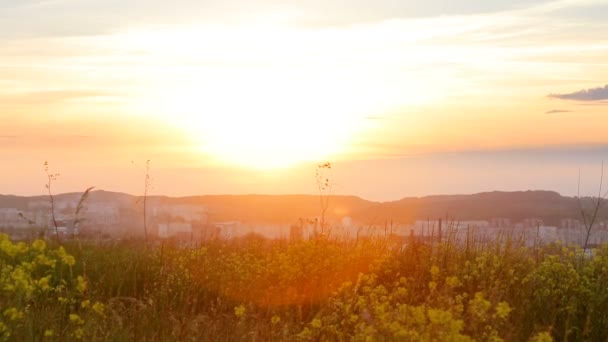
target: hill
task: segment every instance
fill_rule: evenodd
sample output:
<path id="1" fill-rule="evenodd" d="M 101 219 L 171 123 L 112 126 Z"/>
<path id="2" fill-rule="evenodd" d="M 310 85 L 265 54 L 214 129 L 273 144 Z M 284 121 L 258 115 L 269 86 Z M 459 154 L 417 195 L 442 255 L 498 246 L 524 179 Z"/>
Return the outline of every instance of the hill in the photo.
<path id="1" fill-rule="evenodd" d="M 327 217 L 331 219 L 338 219 L 348 215 L 358 222 L 366 224 L 381 224 L 385 222 L 406 223 L 418 220 L 445 218 L 460 220 L 488 219 L 497 217 L 506 218 L 517 221 L 527 218 L 539 218 L 550 224 L 557 224 L 562 218 L 580 218 L 577 198 L 573 197 L 566 197 L 551 191 L 536 191 L 502 192 L 496 191 L 467 195 L 446 195 L 419 197 L 407 197 L 397 201 L 381 202 L 373 202 L 354 196 L 330 196 Z M 212 195 L 183 197 L 151 196 L 147 199 L 151 205 L 193 205 L 206 207 L 212 221 L 230 221 L 278 223 L 287 223 L 294 222 L 300 218 L 312 218 L 320 215 L 320 197 L 313 195 L 252 195 Z M 128 194 L 104 191 L 93 191 L 87 203 L 114 202 L 126 207 L 141 207 L 142 198 Z M 0 208 L 10 208 L 25 209 L 30 201 L 43 201 L 47 198 L 43 196 L 27 197 L 8 195 L 0 195 Z M 80 197 L 79 193 L 55 195 L 57 201 L 75 201 Z M 605 207 L 600 216 L 606 218 L 608 213 Z M 587 198 L 585 203 L 590 203 L 591 199 Z"/>

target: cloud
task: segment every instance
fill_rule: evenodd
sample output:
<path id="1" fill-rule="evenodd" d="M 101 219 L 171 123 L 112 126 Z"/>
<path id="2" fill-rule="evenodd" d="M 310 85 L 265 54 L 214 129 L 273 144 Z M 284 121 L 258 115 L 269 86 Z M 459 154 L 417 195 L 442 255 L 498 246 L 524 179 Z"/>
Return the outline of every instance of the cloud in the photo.
<path id="1" fill-rule="evenodd" d="M 0 101 L 2 101 L 1 107 L 5 105 L 22 105 L 33 104 L 37 105 L 44 104 L 49 104 L 78 99 L 82 99 L 100 97 L 106 97 L 116 95 L 108 92 L 83 90 L 53 90 L 51 91 L 41 91 L 21 93 L 8 95 L 0 93 Z"/>
<path id="2" fill-rule="evenodd" d="M 608 85 L 603 86 L 605 87 L 600 87 L 580 90 L 575 92 L 563 94 L 550 94 L 549 97 L 559 99 L 565 100 L 586 101 L 597 101 L 608 100 Z"/>
<path id="3" fill-rule="evenodd" d="M 599 106 L 608 105 L 608 100 L 605 100 L 601 101 L 596 101 L 592 102 L 582 103 L 577 104 L 577 105 L 582 106 Z"/>
<path id="4" fill-rule="evenodd" d="M 18 1 L 3 1 L 0 13 L 0 37 L 8 38 L 21 37 L 57 37 L 108 34 L 133 27 L 150 26 L 167 26 L 186 23 L 215 22 L 242 22 L 244 18 L 256 18 L 261 13 L 270 13 L 284 10 L 297 14 L 297 18 L 290 18 L 290 24 L 295 20 L 301 24 L 316 26 L 337 26 L 359 24 L 401 18 L 419 18 L 458 15 L 469 15 L 500 12 L 525 8 L 530 6 L 551 3 L 551 0 L 464 0 L 458 1 L 428 0 L 423 3 L 408 1 L 382 0 L 373 1 L 363 0 L 351 0 L 346 7 L 343 0 L 312 0 L 306 1 L 258 0 L 243 1 L 237 0 L 181 0 L 178 5 L 162 0 L 147 0 L 144 7 L 140 1 L 74 0 L 20 0 Z M 37 18 L 37 20 L 23 20 L 23 18 Z"/>
<path id="5" fill-rule="evenodd" d="M 573 111 L 569 110 L 564 110 L 558 109 L 555 109 L 547 111 L 546 110 L 545 114 L 551 114 L 564 113 L 568 113 Z"/>

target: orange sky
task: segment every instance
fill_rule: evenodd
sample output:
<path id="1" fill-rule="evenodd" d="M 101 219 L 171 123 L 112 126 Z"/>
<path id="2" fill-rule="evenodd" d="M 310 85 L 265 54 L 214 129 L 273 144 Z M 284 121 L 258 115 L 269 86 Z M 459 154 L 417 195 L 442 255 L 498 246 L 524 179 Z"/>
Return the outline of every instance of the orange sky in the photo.
<path id="1" fill-rule="evenodd" d="M 165 2 L 152 0 L 145 9 L 112 1 L 28 0 L 0 5 L 0 171 L 0 193 L 36 194 L 44 192 L 42 164 L 46 159 L 61 176 L 57 191 L 77 191 L 93 184 L 104 189 L 138 193 L 142 166 L 148 158 L 152 160 L 157 192 L 175 195 L 214 193 L 314 193 L 314 164 L 328 160 L 340 165 L 336 182 L 341 182 L 340 191 L 382 200 L 413 194 L 463 192 L 499 189 L 551 188 L 571 193 L 572 168 L 596 166 L 608 154 L 580 152 L 581 145 L 596 151 L 607 145 L 608 67 L 608 1 L 466 1 L 455 4 L 435 0 L 413 6 L 386 1 L 370 3 L 355 1 L 347 10 L 332 1 L 296 5 L 268 0 L 247 2 L 182 1 L 172 5 L 169 16 Z M 530 180 L 517 182 L 517 174 L 505 174 L 500 184 L 483 178 L 471 160 L 482 151 L 496 151 L 488 156 L 498 164 L 493 172 L 499 174 L 514 150 L 539 151 L 559 161 L 563 152 L 588 156 L 574 164 L 561 163 L 559 177 L 549 181 L 540 176 L 552 171 L 520 160 L 522 169 L 530 169 Z M 432 166 L 447 153 L 462 156 L 441 167 L 456 170 L 440 188 L 435 179 L 446 176 Z"/>

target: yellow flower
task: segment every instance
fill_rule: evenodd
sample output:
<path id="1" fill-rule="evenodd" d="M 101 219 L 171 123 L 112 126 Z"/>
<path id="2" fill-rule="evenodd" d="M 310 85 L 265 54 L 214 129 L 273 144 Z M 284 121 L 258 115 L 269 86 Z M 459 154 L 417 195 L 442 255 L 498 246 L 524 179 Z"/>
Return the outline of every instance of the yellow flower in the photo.
<path id="1" fill-rule="evenodd" d="M 80 293 L 84 293 L 87 287 L 87 283 L 83 277 L 78 275 L 77 280 L 76 288 Z"/>
<path id="2" fill-rule="evenodd" d="M 234 308 L 235 315 L 239 318 L 241 318 L 245 315 L 246 311 L 246 308 L 242 305 L 240 305 Z"/>
<path id="3" fill-rule="evenodd" d="M 33 270 L 33 266 L 32 263 L 24 261 L 21 263 L 21 267 L 30 272 Z"/>
<path id="4" fill-rule="evenodd" d="M 460 285 L 460 282 L 458 278 L 454 276 L 449 276 L 451 277 L 447 277 L 445 281 L 447 286 L 452 287 L 456 287 Z"/>
<path id="5" fill-rule="evenodd" d="M 4 323 L 0 321 L 0 336 L 6 337 L 10 337 L 10 333 L 8 328 Z"/>
<path id="6" fill-rule="evenodd" d="M 9 319 L 9 320 L 14 321 L 22 319 L 24 315 L 23 312 L 20 311 L 13 307 L 13 308 L 6 309 L 3 313 L 3 315 Z"/>
<path id="7" fill-rule="evenodd" d="M 281 318 L 280 317 L 275 315 L 275 316 L 272 317 L 271 320 L 272 325 L 274 325 L 278 324 L 281 320 Z"/>
<path id="8" fill-rule="evenodd" d="M 316 318 L 312 320 L 311 325 L 312 327 L 317 329 L 321 328 L 322 324 L 321 320 L 317 318 Z"/>
<path id="9" fill-rule="evenodd" d="M 36 260 L 38 264 L 48 266 L 52 268 L 54 268 L 56 264 L 56 260 L 54 259 L 49 259 L 46 255 L 42 254 L 38 254 L 40 255 L 37 255 Z"/>
<path id="10" fill-rule="evenodd" d="M 77 339 L 82 339 L 84 335 L 84 330 L 81 328 L 77 328 L 73 333 L 73 337 Z"/>
<path id="11" fill-rule="evenodd" d="M 83 308 L 87 308 L 90 304 L 90 300 L 83 300 L 85 301 L 81 302 L 81 307 Z"/>
<path id="12" fill-rule="evenodd" d="M 549 332 L 542 332 L 540 333 L 539 333 L 532 338 L 531 341 L 538 342 L 553 342 L 553 339 Z"/>
<path id="13" fill-rule="evenodd" d="M 512 309 L 507 302 L 501 302 L 497 305 L 496 312 L 497 316 L 501 318 L 501 319 L 505 319 L 509 314 L 512 310 Z"/>
<path id="14" fill-rule="evenodd" d="M 74 257 L 70 255 L 67 255 L 62 258 L 63 262 L 69 266 L 73 266 L 75 263 L 75 259 Z"/>
<path id="15" fill-rule="evenodd" d="M 37 283 L 38 287 L 43 291 L 50 289 L 49 283 L 51 276 L 49 275 L 38 280 Z"/>
<path id="16" fill-rule="evenodd" d="M 93 311 L 95 311 L 97 314 L 102 315 L 104 311 L 104 306 L 103 304 L 99 302 L 95 302 L 92 307 Z"/>
<path id="17" fill-rule="evenodd" d="M 15 245 L 16 252 L 20 254 L 23 254 L 27 252 L 28 250 L 28 249 L 27 245 L 23 242 L 19 242 L 19 243 Z"/>
<path id="18" fill-rule="evenodd" d="M 434 265 L 433 265 L 430 270 L 430 272 L 433 277 L 437 277 L 439 275 L 440 271 L 439 267 Z"/>
<path id="19" fill-rule="evenodd" d="M 54 336 L 54 331 L 51 329 L 47 329 L 46 331 L 45 329 L 44 336 L 46 337 L 50 337 Z"/>
<path id="20" fill-rule="evenodd" d="M 66 253 L 66 252 L 63 246 L 60 246 L 58 250 L 57 251 L 57 256 L 61 259 L 63 263 L 67 264 L 69 266 L 73 266 L 75 263 L 75 258 L 72 256 Z"/>
<path id="21" fill-rule="evenodd" d="M 76 314 L 70 314 L 69 316 L 70 322 L 71 322 L 75 324 L 80 324 L 78 325 L 84 324 L 84 322 L 80 316 Z"/>
<path id="22" fill-rule="evenodd" d="M 44 251 L 46 247 L 46 245 L 45 241 L 38 239 L 34 241 L 31 246 L 32 246 L 33 249 L 40 251 Z"/>

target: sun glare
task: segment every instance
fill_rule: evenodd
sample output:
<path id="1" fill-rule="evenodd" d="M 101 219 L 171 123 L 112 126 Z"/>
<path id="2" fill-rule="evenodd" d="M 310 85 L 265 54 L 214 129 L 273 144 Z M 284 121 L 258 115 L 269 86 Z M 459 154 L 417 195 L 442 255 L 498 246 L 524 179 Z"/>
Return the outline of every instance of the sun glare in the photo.
<path id="1" fill-rule="evenodd" d="M 302 162 L 317 161 L 348 152 L 349 144 L 371 124 L 364 117 L 381 115 L 405 102 L 411 103 L 425 99 L 422 83 L 417 84 L 372 55 L 360 55 L 358 43 L 349 39 L 342 39 L 341 32 L 328 32 L 330 39 L 317 32 L 311 35 L 289 27 L 271 28 L 261 26 L 240 30 L 214 28 L 213 35 L 209 35 L 210 28 L 197 28 L 176 31 L 140 32 L 125 34 L 122 38 L 125 46 L 142 51 L 147 57 L 146 69 L 151 72 L 141 77 L 147 82 L 138 101 L 139 112 L 145 115 L 156 115 L 182 127 L 200 146 L 199 153 L 209 156 L 222 163 L 263 169 L 287 167 Z M 346 45 L 337 50 L 334 44 L 346 40 Z"/>
<path id="2" fill-rule="evenodd" d="M 278 75 L 269 71 L 264 71 L 227 76 L 210 84 L 194 81 L 181 86 L 158 89 L 155 102 L 157 112 L 170 118 L 180 126 L 200 144 L 200 152 L 224 163 L 262 169 L 287 167 L 301 162 L 321 160 L 342 152 L 347 146 L 350 138 L 363 128 L 363 120 L 335 91 L 325 86 L 315 86 L 316 82 L 293 75 Z"/>

